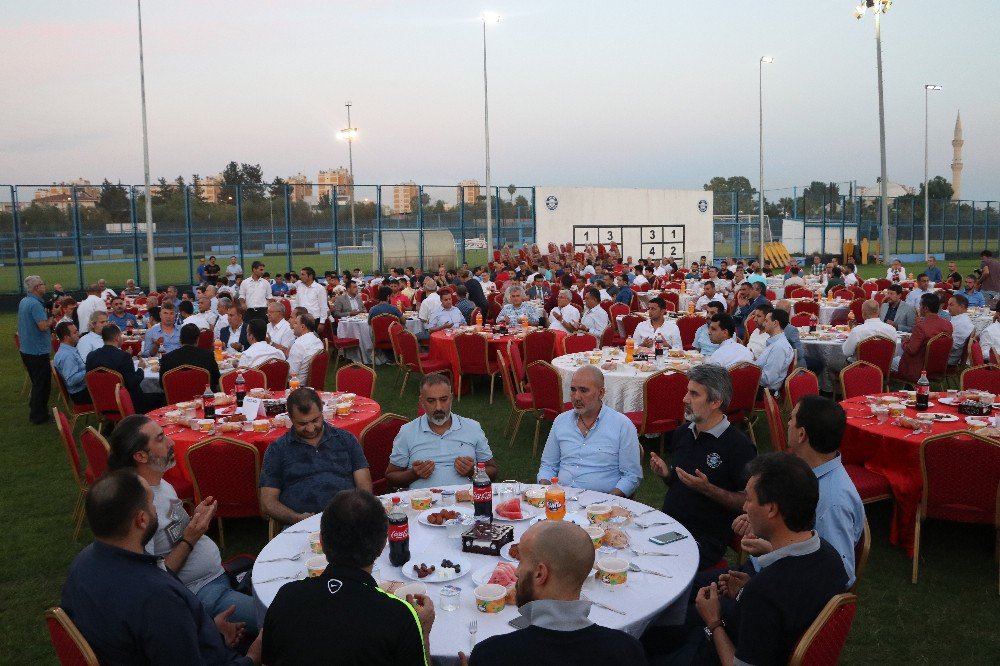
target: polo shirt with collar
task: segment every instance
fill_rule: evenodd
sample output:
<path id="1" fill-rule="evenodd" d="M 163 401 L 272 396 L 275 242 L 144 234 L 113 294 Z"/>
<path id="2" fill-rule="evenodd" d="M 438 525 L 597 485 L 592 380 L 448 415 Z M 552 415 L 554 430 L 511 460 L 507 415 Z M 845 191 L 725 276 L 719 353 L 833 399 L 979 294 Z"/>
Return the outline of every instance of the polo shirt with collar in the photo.
<path id="1" fill-rule="evenodd" d="M 746 486 L 745 467 L 757 454 L 751 440 L 723 416 L 719 423 L 707 430 L 696 432 L 694 423 L 677 429 L 673 436 L 672 465 L 664 481 L 669 487 L 663 499 L 662 512 L 675 518 L 691 532 L 698 544 L 701 560 L 699 568 L 715 564 L 723 555 L 732 534 L 732 521 L 738 515 L 681 482 L 676 471 L 677 466 L 693 476 L 699 469 L 713 485 L 730 492 L 743 492 Z"/>
<path id="2" fill-rule="evenodd" d="M 43 355 L 48 356 L 51 352 L 51 345 L 52 333 L 48 330 L 39 330 L 37 323 L 48 320 L 49 316 L 45 308 L 43 300 L 33 293 L 25 296 L 19 304 L 17 322 L 20 350 L 22 354 L 39 356 Z"/>
<path id="3" fill-rule="evenodd" d="M 493 454 L 483 429 L 477 421 L 451 413 L 451 427 L 440 436 L 432 430 L 426 413 L 403 426 L 394 440 L 389 463 L 401 469 L 409 469 L 414 461 L 431 461 L 435 463 L 434 472 L 426 479 L 419 478 L 410 485 L 410 489 L 427 488 L 445 485 L 469 484 L 469 477 L 460 476 L 454 469 L 454 459 L 463 456 L 470 457 L 477 463 L 493 460 Z"/>
<path id="4" fill-rule="evenodd" d="M 165 353 L 172 351 L 180 347 L 180 326 L 175 323 L 172 333 L 168 334 L 163 331 L 161 324 L 157 324 L 146 331 L 142 351 L 142 356 L 149 356 L 152 346 L 154 340 L 163 337 L 165 341 L 159 346 L 159 351 Z"/>
<path id="5" fill-rule="evenodd" d="M 348 432 L 324 423 L 324 431 L 318 444 L 314 446 L 300 440 L 292 429 L 269 446 L 264 455 L 260 478 L 260 486 L 280 489 L 279 501 L 293 511 L 318 513 L 322 512 L 331 499 L 338 491 L 355 488 L 353 472 L 369 467 L 356 436 Z"/>
<path id="6" fill-rule="evenodd" d="M 138 318 L 133 314 L 126 311 L 120 317 L 113 312 L 109 311 L 108 314 L 108 322 L 116 325 L 124 332 L 129 326 L 138 327 Z"/>

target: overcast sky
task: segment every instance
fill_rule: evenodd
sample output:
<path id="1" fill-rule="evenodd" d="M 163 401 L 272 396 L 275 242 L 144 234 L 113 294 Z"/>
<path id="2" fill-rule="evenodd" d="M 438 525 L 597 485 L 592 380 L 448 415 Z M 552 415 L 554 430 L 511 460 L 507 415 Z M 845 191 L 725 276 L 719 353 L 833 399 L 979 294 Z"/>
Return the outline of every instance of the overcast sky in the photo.
<path id="1" fill-rule="evenodd" d="M 874 20 L 852 18 L 853 0 L 719 0 L 715 2 L 547 0 L 489 2 L 357 0 L 144 0 L 143 10 L 151 169 L 153 177 L 218 173 L 229 160 L 262 164 L 266 179 L 347 165 L 347 148 L 333 134 L 347 123 L 344 102 L 350 100 L 359 137 L 353 148 L 357 184 L 403 182 L 450 185 L 466 178 L 484 179 L 482 42 L 481 12 L 496 11 L 504 20 L 488 28 L 492 169 L 494 183 L 698 189 L 714 175 L 746 175 L 756 184 L 758 164 L 758 58 L 770 54 L 776 62 L 764 66 L 765 189 L 806 185 L 812 180 L 874 182 L 879 170 Z M 136 2 L 125 0 L 5 2 L 0 29 L 0 183 L 45 183 L 77 178 L 141 183 L 142 163 Z M 1000 170 L 999 1 L 973 0 L 957 3 L 899 0 L 882 20 L 889 180 L 917 186 L 923 177 L 924 83 L 944 85 L 930 100 L 930 173 L 950 178 L 951 140 L 957 110 L 961 109 L 965 138 L 962 198 L 1000 199 Z"/>

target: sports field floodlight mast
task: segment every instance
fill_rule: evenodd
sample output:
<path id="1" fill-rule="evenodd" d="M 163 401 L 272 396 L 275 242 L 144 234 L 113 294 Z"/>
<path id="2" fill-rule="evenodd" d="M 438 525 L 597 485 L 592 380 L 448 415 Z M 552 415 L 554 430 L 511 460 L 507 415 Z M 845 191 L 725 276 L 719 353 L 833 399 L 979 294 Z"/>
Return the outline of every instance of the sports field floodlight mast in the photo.
<path id="1" fill-rule="evenodd" d="M 350 114 L 352 102 L 348 100 L 345 104 L 347 111 L 348 127 L 338 131 L 337 134 L 338 139 L 347 141 L 349 150 L 349 176 L 350 180 L 349 193 L 349 200 L 351 220 L 351 229 L 352 245 L 357 245 L 355 219 L 354 189 L 353 156 L 352 147 L 358 133 L 357 128 L 353 127 Z M 332 189 L 333 199 L 332 205 L 336 207 L 336 188 Z"/>
<path id="2" fill-rule="evenodd" d="M 144 170 L 145 223 L 148 269 L 148 281 L 147 292 L 151 293 L 156 291 L 156 278 L 151 197 L 149 157 L 147 122 L 142 32 L 141 9 L 141 0 L 137 0 L 138 19 L 139 55 L 142 129 L 142 134 Z"/>
<path id="3" fill-rule="evenodd" d="M 924 86 L 925 92 L 925 131 L 924 154 L 924 247 L 925 263 L 929 258 L 929 218 L 928 167 L 928 97 L 930 91 L 938 91 L 942 90 L 942 86 L 934 84 L 927 84 Z"/>
<path id="4" fill-rule="evenodd" d="M 492 13 L 486 13 L 481 17 L 483 28 L 483 68 L 484 90 L 484 118 L 485 152 L 486 226 L 487 266 L 489 265 L 493 248 L 492 224 L 490 153 L 489 115 L 488 92 L 487 59 L 487 23 L 498 23 L 502 20 L 499 15 Z"/>
<path id="5" fill-rule="evenodd" d="M 764 168 L 763 145 L 763 115 L 762 92 L 762 72 L 763 64 L 770 64 L 774 62 L 773 56 L 762 56 L 759 61 L 759 178 L 759 223 L 760 245 L 760 262 L 761 270 L 763 270 L 765 258 L 764 221 Z"/>

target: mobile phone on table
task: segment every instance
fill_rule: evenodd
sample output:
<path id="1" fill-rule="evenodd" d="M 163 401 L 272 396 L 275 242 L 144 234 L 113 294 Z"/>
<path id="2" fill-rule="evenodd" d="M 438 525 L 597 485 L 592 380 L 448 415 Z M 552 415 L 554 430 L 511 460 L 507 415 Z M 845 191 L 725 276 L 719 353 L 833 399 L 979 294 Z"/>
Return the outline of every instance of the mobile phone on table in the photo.
<path id="1" fill-rule="evenodd" d="M 658 545 L 665 545 L 687 538 L 687 535 L 675 531 L 671 531 L 660 535 L 649 538 L 649 541 Z"/>
<path id="2" fill-rule="evenodd" d="M 515 629 L 522 629 L 528 627 L 529 623 L 526 617 L 519 615 L 518 617 L 514 618 L 507 623 Z"/>

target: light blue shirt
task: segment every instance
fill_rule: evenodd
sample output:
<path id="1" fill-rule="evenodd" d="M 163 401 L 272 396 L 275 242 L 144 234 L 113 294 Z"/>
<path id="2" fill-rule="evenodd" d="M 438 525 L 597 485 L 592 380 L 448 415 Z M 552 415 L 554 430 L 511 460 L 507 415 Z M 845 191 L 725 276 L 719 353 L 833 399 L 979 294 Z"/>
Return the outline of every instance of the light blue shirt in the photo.
<path id="1" fill-rule="evenodd" d="M 492 461 L 493 455 L 484 431 L 478 422 L 452 413 L 451 427 L 441 436 L 431 430 L 427 415 L 423 415 L 403 426 L 394 441 L 389 463 L 402 469 L 409 469 L 414 461 L 432 461 L 436 464 L 433 473 L 426 479 L 418 479 L 411 484 L 412 489 L 451 485 L 468 484 L 471 479 L 459 475 L 454 468 L 454 460 L 461 456 L 472 457 L 476 463 Z"/>
<path id="2" fill-rule="evenodd" d="M 72 394 L 80 392 L 86 388 L 85 378 L 86 368 L 83 360 L 75 347 L 67 344 L 61 344 L 55 354 L 53 361 L 57 371 L 65 383 L 68 391 Z"/>
<path id="3" fill-rule="evenodd" d="M 108 322 L 116 325 L 124 332 L 130 324 L 134 327 L 138 327 L 138 320 L 136 316 L 131 313 L 126 312 L 120 317 L 112 312 L 108 312 Z"/>
<path id="4" fill-rule="evenodd" d="M 959 292 L 968 299 L 968 306 L 973 307 L 985 307 L 985 299 L 981 291 L 975 290 L 971 291 L 963 290 Z"/>
<path id="5" fill-rule="evenodd" d="M 432 328 L 438 327 L 449 324 L 452 329 L 466 324 L 465 318 L 457 307 L 452 306 L 450 309 L 441 308 L 437 309 L 431 317 L 427 327 Z"/>
<path id="6" fill-rule="evenodd" d="M 795 353 L 784 334 L 779 334 L 769 338 L 764 351 L 756 362 L 762 369 L 761 384 L 774 392 L 780 390 L 787 376 L 789 366 Z"/>
<path id="7" fill-rule="evenodd" d="M 766 284 L 767 281 L 765 276 L 760 274 L 755 273 L 747 276 L 747 282 L 751 283 L 758 282 Z"/>
<path id="8" fill-rule="evenodd" d="M 497 322 L 505 322 L 518 323 L 522 317 L 527 317 L 530 323 L 535 324 L 539 321 L 536 309 L 523 301 L 520 307 L 516 308 L 510 303 L 505 304 L 497 317 Z"/>
<path id="9" fill-rule="evenodd" d="M 557 416 L 552 426 L 542 454 L 538 479 L 559 478 L 560 485 L 584 488 L 607 493 L 617 488 L 624 496 L 632 496 L 642 479 L 641 452 L 636 429 L 628 417 L 604 404 L 587 437 L 579 430 L 577 413 L 573 409 Z"/>
<path id="10" fill-rule="evenodd" d="M 81 336 L 76 346 L 77 355 L 82 359 L 84 363 L 91 352 L 105 345 L 101 334 L 89 332 Z"/>
<path id="11" fill-rule="evenodd" d="M 161 324 L 157 324 L 146 331 L 143 344 L 142 353 L 143 356 L 148 356 L 154 340 L 162 336 L 164 341 L 160 348 L 160 352 L 167 353 L 175 350 L 180 347 L 180 326 L 175 324 L 172 335 L 167 335 L 162 329 Z"/>
<path id="12" fill-rule="evenodd" d="M 33 294 L 28 294 L 19 302 L 17 323 L 20 348 L 20 352 L 29 355 L 49 355 L 51 351 L 51 334 L 49 330 L 38 330 L 38 322 L 46 321 L 49 317 L 42 300 Z"/>
<path id="13" fill-rule="evenodd" d="M 697 329 L 693 342 L 693 346 L 703 354 L 709 356 L 714 353 L 719 346 L 711 341 L 709 334 L 709 324 L 706 323 Z"/>

